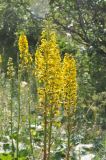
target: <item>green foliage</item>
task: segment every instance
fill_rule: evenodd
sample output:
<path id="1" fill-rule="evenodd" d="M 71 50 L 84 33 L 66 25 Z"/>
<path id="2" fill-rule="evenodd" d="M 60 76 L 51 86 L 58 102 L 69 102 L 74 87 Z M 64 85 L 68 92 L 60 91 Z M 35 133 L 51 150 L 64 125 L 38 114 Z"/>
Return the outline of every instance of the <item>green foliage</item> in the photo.
<path id="1" fill-rule="evenodd" d="M 74 40 L 79 44 L 84 44 L 90 51 L 92 47 L 92 52 L 96 51 L 96 53 L 101 55 L 102 56 L 106 56 L 106 52 L 105 43 L 106 43 L 105 36 L 105 11 L 106 1 L 104 0 L 90 0 L 92 1 L 86 0 L 87 1 L 80 0 L 72 1 L 68 0 L 60 1 L 62 0 L 57 0 L 53 1 L 51 0 L 50 3 L 51 10 L 50 14 L 53 18 L 55 24 L 56 23 L 59 28 L 61 31 L 65 31 L 66 33 L 70 33 L 73 40 Z"/>
<path id="2" fill-rule="evenodd" d="M 0 154 L 0 160 L 8 160 L 6 159 L 11 160 L 12 160 L 12 158 L 10 154 Z"/>
<path id="3" fill-rule="evenodd" d="M 0 160 L 13 160 L 13 158 L 12 158 L 11 154 L 0 154 Z M 26 156 L 18 158 L 20 160 L 29 160 L 26 158 L 24 157 Z"/>
<path id="4" fill-rule="evenodd" d="M 81 51 L 83 52 L 77 52 L 76 57 L 77 61 L 78 79 L 79 94 L 79 98 L 83 98 L 81 99 L 80 100 L 81 104 L 83 102 L 81 101 L 86 101 L 88 97 L 89 98 L 91 97 L 91 93 L 92 95 L 95 91 L 95 89 L 92 82 L 91 74 L 90 71 L 91 73 L 91 68 L 90 68 L 92 64 L 90 57 L 85 51 Z"/>
<path id="5" fill-rule="evenodd" d="M 96 143 L 100 142 L 99 143 L 98 147 L 97 145 L 95 145 L 96 151 L 95 152 L 96 156 L 95 156 L 94 160 L 102 160 L 103 159 L 104 160 L 105 158 L 106 152 L 105 147 L 106 149 L 106 136 L 105 131 L 102 137 L 102 140 L 100 141 L 96 141 L 98 142 Z"/>
<path id="6" fill-rule="evenodd" d="M 27 33 L 29 41 L 31 48 L 32 51 L 35 47 L 34 47 L 38 40 L 40 29 L 40 21 L 37 20 L 32 13 L 31 8 L 30 1 L 27 0 L 23 1 L 19 0 L 15 1 L 9 0 L 11 1 L 0 0 L 0 52 L 5 55 L 5 59 L 6 59 L 10 56 L 14 57 L 15 60 L 16 58 L 16 54 L 18 50 L 17 49 L 17 40 L 18 36 L 21 31 L 25 31 Z"/>

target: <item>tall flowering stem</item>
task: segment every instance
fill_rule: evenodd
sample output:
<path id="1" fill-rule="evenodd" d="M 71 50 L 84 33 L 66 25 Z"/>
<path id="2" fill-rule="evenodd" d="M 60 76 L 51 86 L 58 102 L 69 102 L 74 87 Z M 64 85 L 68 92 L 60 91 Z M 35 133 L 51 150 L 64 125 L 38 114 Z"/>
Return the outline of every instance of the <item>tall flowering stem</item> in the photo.
<path id="1" fill-rule="evenodd" d="M 46 92 L 44 87 L 44 83 L 46 78 L 46 67 L 47 67 L 45 62 L 44 57 L 39 48 L 38 48 L 35 55 L 35 64 L 36 66 L 35 73 L 37 80 L 37 90 L 39 97 L 40 106 L 45 108 L 44 109 L 43 111 L 44 113 L 44 155 L 43 159 L 46 160 L 47 158 L 47 99 Z"/>
<path id="2" fill-rule="evenodd" d="M 50 123 L 49 128 L 48 145 L 48 160 L 52 159 L 51 158 L 50 155 L 51 145 L 52 135 L 52 131 L 53 119 L 55 116 L 56 111 L 58 111 L 60 106 L 60 102 L 61 86 L 61 60 L 60 53 L 57 43 L 56 38 L 56 34 L 53 32 L 51 32 L 50 35 L 50 40 L 48 46 L 49 44 L 50 50 L 49 48 L 48 61 L 47 59 L 48 65 L 48 71 L 47 75 L 48 79 L 47 84 L 47 94 L 49 99 L 49 103 L 50 107 L 49 114 L 50 120 L 49 118 Z"/>
<path id="3" fill-rule="evenodd" d="M 32 155 L 33 157 L 33 148 L 32 141 L 31 126 L 31 122 L 30 107 L 30 80 L 31 72 L 30 74 L 32 67 L 32 60 L 33 62 L 31 54 L 29 52 L 29 47 L 27 38 L 25 34 L 23 33 L 22 33 L 19 38 L 19 42 L 18 42 L 20 54 L 19 57 L 19 69 L 18 76 L 19 86 L 18 84 L 19 88 L 19 109 L 18 124 L 18 133 L 19 135 L 20 123 L 20 82 L 23 74 L 26 73 L 28 77 L 27 79 L 29 84 L 28 87 L 28 100 L 29 98 L 28 105 L 28 115 L 29 129 L 30 143 L 30 147 Z M 18 140 L 17 142 L 17 157 L 18 155 Z"/>
<path id="4" fill-rule="evenodd" d="M 63 74 L 63 100 L 65 112 L 67 119 L 67 158 L 65 159 L 69 160 L 70 158 L 70 142 L 71 126 L 71 117 L 75 111 L 76 109 L 77 93 L 77 88 L 76 71 L 76 63 L 73 57 L 68 54 L 65 54 L 65 56 L 63 62 L 63 66 L 62 70 Z"/>
<path id="5" fill-rule="evenodd" d="M 43 54 L 41 52 L 42 50 L 38 48 L 35 55 L 36 72 L 36 76 L 38 80 L 37 82 L 38 84 L 37 92 L 38 92 L 40 104 L 43 108 L 44 106 L 44 160 L 48 159 L 47 158 L 47 96 L 45 87 L 46 83 L 45 85 L 46 77 L 46 73 L 47 65 L 44 58 Z"/>
<path id="6" fill-rule="evenodd" d="M 15 70 L 14 69 L 13 62 L 12 58 L 9 58 L 7 66 L 7 75 L 10 82 L 10 91 L 11 95 L 10 96 L 10 103 L 11 117 L 11 132 L 12 146 L 12 155 L 14 158 L 14 150 L 13 137 L 13 99 L 12 101 L 13 97 L 13 87 L 15 75 Z"/>
<path id="7" fill-rule="evenodd" d="M 55 115 L 55 111 L 59 109 L 60 103 L 61 85 L 61 61 L 59 49 L 56 40 L 56 35 L 54 31 L 51 31 L 49 32 L 45 30 L 43 30 L 41 38 L 41 44 L 37 50 L 35 55 L 36 73 L 37 80 L 38 84 L 38 89 L 39 101 L 44 109 L 44 160 L 50 160 L 51 141 L 52 137 L 52 129 L 53 119 Z M 47 144 L 47 127 L 48 129 L 48 147 Z M 47 121 L 47 119 L 49 121 L 49 125 Z M 47 150 L 48 148 L 48 152 L 47 154 Z M 48 118 L 49 116 L 49 120 Z M 48 157 L 47 155 L 48 153 Z"/>

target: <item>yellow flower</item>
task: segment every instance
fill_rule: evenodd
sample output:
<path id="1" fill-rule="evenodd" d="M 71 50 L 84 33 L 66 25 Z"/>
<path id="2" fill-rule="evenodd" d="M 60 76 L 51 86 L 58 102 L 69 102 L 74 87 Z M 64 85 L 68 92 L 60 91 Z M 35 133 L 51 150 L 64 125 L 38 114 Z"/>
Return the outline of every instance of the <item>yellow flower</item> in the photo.
<path id="1" fill-rule="evenodd" d="M 30 53 L 29 54 L 29 50 L 28 41 L 26 35 L 23 33 L 22 33 L 19 38 L 18 47 L 19 45 L 20 57 L 20 63 L 21 63 L 23 67 L 27 68 L 31 66 L 30 65 L 32 62 L 32 57 Z"/>
<path id="2" fill-rule="evenodd" d="M 66 109 L 70 108 L 70 112 L 73 112 L 71 111 L 75 110 L 76 106 L 77 96 L 77 87 L 76 72 L 76 64 L 74 58 L 68 54 L 65 54 L 65 56 L 63 62 L 62 75 L 63 73 L 63 99 L 65 107 L 65 109 Z"/>
<path id="3" fill-rule="evenodd" d="M 61 86 L 62 81 L 61 66 L 61 60 L 60 53 L 56 40 L 56 35 L 54 31 L 50 31 L 49 36 L 48 35 L 46 31 L 44 30 L 42 33 L 41 40 L 41 44 L 37 50 L 35 54 L 35 62 L 36 68 L 35 70 L 38 83 L 38 87 L 40 88 L 44 88 L 45 89 L 45 93 L 47 96 L 47 101 L 50 107 L 51 106 L 55 106 L 58 108 L 59 104 L 60 106 L 60 102 Z M 39 96 L 39 100 L 42 95 L 39 93 L 38 92 Z M 44 100 L 45 102 L 45 99 Z"/>
<path id="4" fill-rule="evenodd" d="M 18 43 L 20 54 L 27 54 L 29 49 L 28 45 L 28 41 L 26 35 L 23 33 L 22 33 L 19 38 L 19 43 Z"/>

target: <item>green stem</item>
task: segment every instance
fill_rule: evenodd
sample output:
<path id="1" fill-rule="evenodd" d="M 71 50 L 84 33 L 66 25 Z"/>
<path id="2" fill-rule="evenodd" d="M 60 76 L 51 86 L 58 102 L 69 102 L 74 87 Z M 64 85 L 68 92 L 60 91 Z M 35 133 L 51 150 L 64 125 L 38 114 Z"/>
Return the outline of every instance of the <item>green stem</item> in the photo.
<path id="1" fill-rule="evenodd" d="M 70 110 L 68 110 L 68 117 L 67 121 L 68 119 L 67 126 L 67 160 L 70 160 L 70 134 L 71 136 L 70 131 L 71 127 L 70 126 L 70 122 L 71 124 L 70 119 L 70 112 L 69 114 Z M 69 107 L 69 109 L 70 109 L 70 108 Z"/>
<path id="2" fill-rule="evenodd" d="M 43 160 L 46 160 L 47 158 L 47 112 L 46 105 L 45 103 L 44 110 L 44 156 Z"/>
<path id="3" fill-rule="evenodd" d="M 28 84 L 29 82 L 28 91 L 28 104 L 29 102 L 28 107 L 28 111 L 29 117 L 28 115 L 29 127 L 29 131 L 30 141 L 30 145 L 31 153 L 33 157 L 34 160 L 33 147 L 32 140 L 31 127 L 31 120 L 30 107 L 30 97 L 31 99 L 30 92 L 30 76 L 32 75 L 28 74 Z"/>
<path id="4" fill-rule="evenodd" d="M 17 143 L 16 141 L 17 145 L 17 151 L 16 156 L 17 160 L 18 160 L 19 154 L 19 137 L 20 123 L 20 105 L 21 107 L 20 100 L 20 78 L 17 80 L 19 81 L 18 84 L 18 121 L 17 134 Z"/>
<path id="5" fill-rule="evenodd" d="M 11 112 L 11 133 L 12 147 L 12 156 L 14 159 L 14 150 L 13 137 L 13 104 L 12 97 L 13 93 L 12 95 L 13 84 L 13 80 L 11 80 L 11 98 L 10 102 Z"/>
<path id="6" fill-rule="evenodd" d="M 53 110 L 51 106 L 50 115 L 50 120 L 49 133 L 48 142 L 49 140 L 48 145 L 48 160 L 50 160 L 50 154 L 51 146 L 51 142 L 52 128 L 52 124 L 53 124 L 52 120 L 53 114 Z"/>
<path id="7" fill-rule="evenodd" d="M 33 151 L 32 138 L 31 129 L 31 125 L 30 112 L 30 103 L 29 106 L 29 119 L 28 117 L 29 123 L 29 128 L 30 140 L 30 146 L 32 155 L 33 155 Z M 33 158 L 34 158 L 34 157 L 33 156 Z"/>

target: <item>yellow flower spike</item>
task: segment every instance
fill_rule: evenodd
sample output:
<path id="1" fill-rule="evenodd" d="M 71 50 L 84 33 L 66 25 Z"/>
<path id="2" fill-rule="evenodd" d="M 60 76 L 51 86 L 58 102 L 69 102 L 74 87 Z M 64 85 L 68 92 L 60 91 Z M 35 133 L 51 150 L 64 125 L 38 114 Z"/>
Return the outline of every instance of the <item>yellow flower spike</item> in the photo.
<path id="1" fill-rule="evenodd" d="M 22 53 L 27 54 L 29 49 L 28 45 L 28 41 L 26 35 L 23 33 L 22 33 L 19 38 L 19 44 L 18 42 L 19 48 L 19 50 L 21 54 L 24 54 Z"/>
<path id="2" fill-rule="evenodd" d="M 63 70 L 62 68 L 63 74 L 63 96 L 64 102 L 68 102 L 65 105 L 66 108 L 70 107 L 70 112 L 72 112 L 74 107 L 74 109 L 76 108 L 77 94 L 77 87 L 76 72 L 76 63 L 74 58 L 68 54 L 65 54 L 64 60 L 63 63 Z"/>
<path id="3" fill-rule="evenodd" d="M 26 35 L 23 33 L 22 33 L 19 38 L 18 47 L 19 45 L 20 57 L 20 61 L 23 67 L 27 68 L 30 67 L 30 66 L 32 62 L 32 57 L 30 53 L 29 54 L 29 50 L 28 41 Z"/>
<path id="4" fill-rule="evenodd" d="M 70 125 L 72 125 L 71 118 L 73 114 L 76 109 L 77 93 L 77 88 L 76 71 L 76 65 L 75 61 L 73 57 L 66 53 L 63 61 L 62 76 L 63 74 L 63 95 L 62 93 L 63 97 L 64 111 L 67 118 L 67 152 L 66 159 L 69 160 L 70 158 L 70 150 L 71 144 L 70 139 L 72 126 Z"/>
<path id="5" fill-rule="evenodd" d="M 44 144 L 44 158 L 46 155 L 45 146 L 47 145 L 46 138 L 46 134 L 47 126 L 49 127 L 48 148 L 48 159 L 50 159 L 50 155 L 51 139 L 52 128 L 53 118 L 54 116 L 58 116 L 59 115 L 58 111 L 59 111 L 60 104 L 61 88 L 62 81 L 61 66 L 61 61 L 60 52 L 58 46 L 56 42 L 56 37 L 55 32 L 49 30 L 45 31 L 45 29 L 42 33 L 41 39 L 41 43 L 35 54 L 35 64 L 36 68 L 35 71 L 37 80 L 38 88 L 38 93 L 39 101 L 40 105 L 42 102 L 42 107 L 44 108 L 44 124 L 45 128 L 44 135 L 45 139 Z M 49 117 L 50 124 L 47 124 L 47 120 L 45 117 Z M 41 88 L 41 92 L 40 90 Z M 43 95 L 41 94 L 43 93 Z M 42 91 L 43 89 L 43 92 Z"/>

